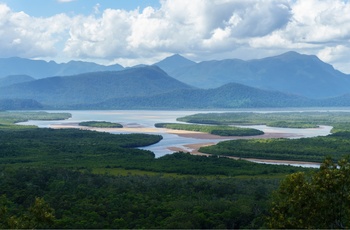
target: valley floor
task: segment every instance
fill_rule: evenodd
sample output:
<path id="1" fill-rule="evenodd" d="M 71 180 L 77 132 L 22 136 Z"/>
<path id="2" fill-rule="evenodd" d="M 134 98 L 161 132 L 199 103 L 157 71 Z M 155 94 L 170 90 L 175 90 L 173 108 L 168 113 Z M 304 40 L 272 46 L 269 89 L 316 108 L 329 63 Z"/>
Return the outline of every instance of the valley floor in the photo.
<path id="1" fill-rule="evenodd" d="M 202 140 L 200 139 L 210 140 L 213 142 L 186 144 L 182 146 L 168 146 L 167 149 L 174 152 L 182 151 L 183 152 L 189 152 L 194 155 L 211 155 L 199 152 L 199 148 L 207 146 L 214 145 L 221 141 L 227 140 L 246 139 L 259 139 L 282 138 L 295 138 L 303 136 L 292 133 L 270 132 L 266 132 L 262 135 L 256 136 L 251 136 L 237 137 L 239 136 L 226 137 L 205 133 L 193 131 L 158 128 L 144 127 L 136 125 L 132 125 L 121 128 L 97 128 L 91 127 L 79 126 L 79 123 L 67 123 L 63 124 L 55 124 L 51 125 L 51 128 L 59 129 L 64 128 L 75 128 L 87 130 L 92 130 L 101 132 L 124 133 L 159 133 L 161 129 L 164 133 L 175 134 L 182 137 L 195 139 Z M 311 162 L 300 161 L 278 160 L 265 159 L 245 158 L 239 158 L 253 162 L 269 164 L 277 164 L 298 166 L 307 167 L 317 168 L 321 165 L 319 163 Z M 229 157 L 227 158 L 240 159 L 237 157 Z M 326 129 L 322 125 L 319 129 Z"/>

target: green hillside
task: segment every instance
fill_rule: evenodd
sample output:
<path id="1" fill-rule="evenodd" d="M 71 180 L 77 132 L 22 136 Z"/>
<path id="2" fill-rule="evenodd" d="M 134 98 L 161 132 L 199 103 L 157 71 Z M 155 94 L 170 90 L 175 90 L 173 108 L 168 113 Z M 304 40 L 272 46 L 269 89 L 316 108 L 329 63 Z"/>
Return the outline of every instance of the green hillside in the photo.
<path id="1" fill-rule="evenodd" d="M 109 99 L 136 96 L 147 96 L 167 92 L 178 89 L 189 89 L 190 87 L 170 77 L 162 70 L 155 66 L 149 67 L 133 68 L 122 71 L 98 72 L 89 73 L 65 77 L 54 77 L 42 79 L 25 83 L 17 84 L 7 87 L 0 88 L 0 98 L 13 98 L 32 99 L 44 104 L 54 107 L 64 106 L 77 104 L 98 103 Z"/>

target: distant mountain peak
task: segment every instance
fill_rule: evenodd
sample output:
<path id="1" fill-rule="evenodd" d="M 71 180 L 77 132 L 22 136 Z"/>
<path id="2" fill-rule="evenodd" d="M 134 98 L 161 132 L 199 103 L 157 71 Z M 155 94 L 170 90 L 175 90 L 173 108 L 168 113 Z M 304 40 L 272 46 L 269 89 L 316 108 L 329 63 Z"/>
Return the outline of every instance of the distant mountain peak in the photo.
<path id="1" fill-rule="evenodd" d="M 55 76 L 66 76 L 89 72 L 106 71 L 115 71 L 125 69 L 120 65 L 116 64 L 108 66 L 98 64 L 91 62 L 75 61 L 71 61 L 67 63 L 61 63 L 59 64 L 54 61 L 35 60 L 17 57 L 13 57 L 9 58 L 0 58 L 0 77 L 11 75 L 28 75 L 33 77 L 37 79 Z"/>
<path id="2" fill-rule="evenodd" d="M 174 54 L 172 55 L 167 57 L 162 61 L 167 60 L 179 60 L 183 61 L 183 60 L 192 62 L 194 62 L 186 58 L 179 54 Z"/>
<path id="3" fill-rule="evenodd" d="M 195 62 L 188 59 L 184 57 L 179 54 L 175 54 L 173 55 L 168 57 L 159 62 L 152 64 L 159 67 L 169 74 L 170 74 L 175 70 L 179 68 L 184 68 L 182 67 L 190 66 L 196 64 Z"/>
<path id="4" fill-rule="evenodd" d="M 269 58 L 276 58 L 288 60 L 301 59 L 312 59 L 322 61 L 315 55 L 302 54 L 295 51 L 289 51 L 284 53 L 283 53 L 279 55 L 272 57 Z"/>

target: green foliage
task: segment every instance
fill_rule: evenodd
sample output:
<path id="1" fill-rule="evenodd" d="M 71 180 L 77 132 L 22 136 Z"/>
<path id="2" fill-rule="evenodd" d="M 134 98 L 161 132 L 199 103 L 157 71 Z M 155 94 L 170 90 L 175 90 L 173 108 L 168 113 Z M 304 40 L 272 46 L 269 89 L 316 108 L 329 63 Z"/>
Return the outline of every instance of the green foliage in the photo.
<path id="1" fill-rule="evenodd" d="M 30 120 L 62 120 L 67 119 L 71 117 L 71 114 L 67 113 L 59 113 L 37 112 L 16 112 L 0 111 L 0 129 L 18 129 L 33 128 L 33 126 L 23 126 L 15 125 L 14 123 L 22 122 Z"/>
<path id="2" fill-rule="evenodd" d="M 230 126 L 226 126 L 200 125 L 182 124 L 174 123 L 157 123 L 154 127 L 181 130 L 195 131 L 209 133 L 214 135 L 225 136 L 246 136 L 261 135 L 265 133 L 261 131 L 256 129 L 246 128 L 242 128 Z"/>
<path id="3" fill-rule="evenodd" d="M 21 165 L 31 166 L 50 165 L 64 167 L 87 168 L 91 169 L 96 168 L 115 168 L 138 169 L 147 171 L 185 174 L 196 175 L 224 175 L 229 176 L 252 175 L 269 175 L 293 172 L 290 170 L 297 170 L 293 167 L 272 166 L 223 158 L 194 156 L 184 153 L 178 153 L 155 159 L 152 152 L 134 148 L 149 145 L 156 143 L 163 138 L 158 135 L 136 134 L 114 134 L 92 131 L 73 129 L 29 129 L 23 130 L 10 131 L 6 130 L 0 131 L 0 164 L 23 166 Z"/>
<path id="4" fill-rule="evenodd" d="M 0 228 L 6 228 L 148 228 L 258 228 L 263 226 L 263 216 L 267 211 L 267 203 L 270 192 L 278 186 L 279 179 L 282 175 L 299 171 L 311 171 L 308 169 L 274 165 L 267 165 L 213 156 L 209 157 L 194 156 L 187 153 L 176 153 L 155 159 L 152 152 L 134 148 L 156 143 L 163 138 L 158 135 L 134 134 L 114 134 L 74 129 L 24 129 L 4 129 L 0 131 Z M 144 176 L 127 174 L 123 176 L 94 175 L 90 174 L 97 169 L 113 170 L 118 169 L 145 172 Z M 20 114 L 19 118 L 7 119 L 8 124 L 19 119 L 25 119 L 24 114 Z M 346 139 L 347 133 L 336 133 Z M 171 173 L 171 176 L 162 177 L 163 173 Z M 43 112 L 42 118 L 51 116 Z"/>
<path id="5" fill-rule="evenodd" d="M 101 128 L 123 128 L 123 126 L 121 124 L 117 123 L 102 121 L 87 121 L 85 122 L 80 122 L 79 125 L 82 126 L 94 127 Z"/>
<path id="6" fill-rule="evenodd" d="M 199 151 L 204 153 L 208 153 L 216 155 L 232 156 L 244 158 L 254 158 L 265 159 L 286 160 L 305 161 L 316 162 L 322 162 L 328 155 L 337 160 L 341 158 L 349 153 L 350 137 L 350 132 L 339 132 L 328 136 L 322 136 L 310 138 L 290 139 L 279 138 L 275 139 L 258 139 L 242 140 L 224 141 L 212 146 L 201 147 Z"/>
<path id="7" fill-rule="evenodd" d="M 176 120 L 192 123 L 226 125 L 234 124 L 239 125 L 259 125 L 263 124 L 268 126 L 290 128 L 314 128 L 320 125 L 329 125 L 334 127 L 333 132 L 350 130 L 349 124 L 350 120 L 349 112 L 296 112 L 264 113 L 241 112 L 235 113 L 217 113 L 197 114 L 179 118 Z"/>
<path id="8" fill-rule="evenodd" d="M 63 169 L 51 168 L 47 167 L 42 169 L 34 168 L 6 169 L 2 167 L 0 177 L 0 189 L 3 199 L 3 209 L 7 209 L 8 214 L 1 219 L 4 223 L 3 228 L 20 227 L 32 228 L 79 229 L 93 228 L 98 229 L 104 228 L 121 229 L 138 229 L 142 228 L 171 229 L 175 228 L 186 229 L 190 228 L 203 229 L 259 228 L 263 224 L 262 214 L 267 212 L 268 197 L 270 192 L 278 187 L 278 179 L 240 179 L 230 178 L 174 177 L 150 176 L 118 176 L 96 175 Z M 31 217 L 33 221 L 28 223 L 26 216 Z M 40 226 L 33 224 L 39 222 Z"/>
<path id="9" fill-rule="evenodd" d="M 157 159 L 145 162 L 133 162 L 128 164 L 126 168 L 133 169 L 139 169 L 147 171 L 170 173 L 174 173 L 186 175 L 219 175 L 235 177 L 238 176 L 269 176 L 285 174 L 302 170 L 298 168 L 290 166 L 258 164 L 242 160 L 235 160 L 223 157 L 212 156 L 212 157 L 195 156 L 188 153 L 178 152 L 158 158 Z M 309 169 L 302 169 L 306 171 Z"/>
<path id="10" fill-rule="evenodd" d="M 342 159 L 338 161 L 338 165 L 334 164 L 331 159 L 326 159 L 321 166 L 320 170 L 316 172 L 310 177 L 303 173 L 296 173 L 289 176 L 282 182 L 279 188 L 274 195 L 270 215 L 268 218 L 268 224 L 270 228 L 307 228 L 320 229 L 349 228 L 350 224 L 350 198 L 349 194 L 350 188 L 350 163 L 348 159 Z"/>
<path id="11" fill-rule="evenodd" d="M 55 220 L 54 209 L 42 198 L 36 196 L 34 203 L 30 207 L 26 209 L 22 204 L 18 206 L 15 201 L 8 199 L 4 192 L 6 193 L 6 191 L 2 190 L 2 194 L 0 198 L 0 203 L 1 207 L 0 214 L 0 229 L 33 229 L 52 228 L 53 224 Z M 27 201 L 30 202 L 31 196 Z M 0 186 L 5 190 L 4 186 Z"/>
<path id="12" fill-rule="evenodd" d="M 158 135 L 136 134 L 120 134 L 118 135 L 93 131 L 70 129 L 62 129 L 58 130 L 52 129 L 38 129 L 12 130 L 0 130 L 0 164 L 52 165 L 68 167 L 79 166 L 92 167 L 105 166 L 116 160 L 121 166 L 123 162 L 131 161 L 132 159 L 142 161 L 146 159 L 153 159 L 155 155 L 151 152 L 132 148 L 150 145 L 159 142 L 163 137 Z"/>

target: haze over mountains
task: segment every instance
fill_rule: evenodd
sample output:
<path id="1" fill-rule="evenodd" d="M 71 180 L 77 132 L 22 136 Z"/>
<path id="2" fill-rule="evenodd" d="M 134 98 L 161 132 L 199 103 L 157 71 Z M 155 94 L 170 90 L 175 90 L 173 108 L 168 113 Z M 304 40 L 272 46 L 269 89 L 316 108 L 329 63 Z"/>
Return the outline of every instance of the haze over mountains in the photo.
<path id="1" fill-rule="evenodd" d="M 72 61 L 67 63 L 63 63 L 59 64 L 53 61 L 48 62 L 41 60 L 34 60 L 16 57 L 10 58 L 0 58 L 0 78 L 5 77 L 11 75 L 28 75 L 36 79 L 51 77 L 56 76 L 65 76 L 74 75 L 82 73 L 102 71 L 118 71 L 124 69 L 121 65 L 117 64 L 109 66 L 105 66 L 97 64 L 92 62 Z"/>
<path id="2" fill-rule="evenodd" d="M 92 103 L 96 103 L 115 98 L 119 98 L 136 96 L 140 97 L 167 92 L 178 89 L 190 89 L 191 87 L 170 77 L 162 70 L 158 67 L 154 66 L 147 67 L 133 68 L 121 71 L 111 71 L 95 72 L 63 77 L 53 77 L 17 84 L 2 88 L 1 87 L 0 98 L 10 98 L 33 99 L 41 103 L 55 106 L 59 106 Z"/>
<path id="3" fill-rule="evenodd" d="M 106 109 L 111 108 L 135 109 L 140 108 L 210 108 L 277 107 L 320 106 L 349 106 L 350 90 L 350 76 L 334 69 L 332 66 L 319 60 L 316 56 L 304 55 L 294 52 L 289 52 L 277 56 L 247 61 L 232 59 L 217 61 L 208 61 L 197 63 L 176 54 L 150 66 L 135 67 L 126 69 L 119 65 L 105 66 L 87 62 L 71 62 L 62 64 L 18 58 L 0 58 L 0 100 L 16 100 L 17 106 L 19 100 L 24 99 L 37 107 L 41 105 L 48 108 L 102 108 Z"/>
<path id="4" fill-rule="evenodd" d="M 196 86 L 200 88 L 215 88 L 225 84 L 234 82 L 262 89 L 273 90 L 289 93 L 312 98 L 325 98 L 338 96 L 350 92 L 350 76 L 336 70 L 330 65 L 323 62 L 315 56 L 311 55 L 304 55 L 294 52 L 288 52 L 281 55 L 267 58 L 247 61 L 236 59 L 230 59 L 218 61 L 207 61 L 179 67 L 180 68 L 173 68 L 173 64 L 165 65 L 161 65 L 164 70 L 171 76 L 187 84 Z M 180 57 L 174 56 L 175 63 Z"/>

